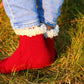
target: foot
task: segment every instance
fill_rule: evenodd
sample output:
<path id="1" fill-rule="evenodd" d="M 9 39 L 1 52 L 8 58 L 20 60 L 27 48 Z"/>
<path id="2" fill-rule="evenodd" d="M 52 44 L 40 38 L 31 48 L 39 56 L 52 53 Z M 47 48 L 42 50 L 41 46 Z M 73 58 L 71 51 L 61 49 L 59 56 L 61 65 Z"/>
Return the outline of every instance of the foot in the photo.
<path id="1" fill-rule="evenodd" d="M 51 61 L 52 60 L 51 55 L 45 43 L 44 37 L 43 34 L 37 34 L 37 35 L 31 37 L 24 35 L 25 36 L 20 35 L 20 39 L 19 44 L 20 42 L 19 46 L 13 54 L 8 58 L 4 59 L 1 61 L 0 62 L 0 73 L 6 73 L 4 74 L 14 72 L 27 69 L 37 69 L 42 68 L 48 66 L 49 66 L 49 65 Z M 42 31 L 40 32 L 42 33 Z"/>
<path id="2" fill-rule="evenodd" d="M 54 28 L 48 25 L 46 25 L 47 28 L 47 32 L 44 34 L 45 42 L 49 50 L 52 55 L 52 58 L 51 65 L 54 61 L 56 56 L 56 52 L 55 48 L 54 41 L 55 36 L 57 36 L 59 31 L 59 27 L 57 26 Z"/>

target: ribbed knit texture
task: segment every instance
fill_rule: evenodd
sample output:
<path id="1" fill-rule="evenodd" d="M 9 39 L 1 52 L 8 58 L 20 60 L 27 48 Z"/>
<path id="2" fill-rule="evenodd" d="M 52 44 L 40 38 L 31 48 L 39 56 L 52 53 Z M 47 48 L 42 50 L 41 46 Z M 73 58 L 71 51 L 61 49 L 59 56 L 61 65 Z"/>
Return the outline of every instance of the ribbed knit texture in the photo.
<path id="1" fill-rule="evenodd" d="M 35 36 L 30 37 L 26 36 L 20 36 L 20 41 L 18 42 L 20 42 L 19 46 L 15 52 L 8 58 L 4 59 L 1 61 L 0 62 L 0 73 L 6 73 L 4 74 L 9 73 L 16 71 L 14 72 L 27 69 L 37 69 L 45 67 L 50 65 L 52 61 L 52 64 L 53 62 L 53 57 L 52 59 L 51 54 L 48 49 L 46 44 L 45 43 L 44 37 L 43 34 L 40 34 Z"/>

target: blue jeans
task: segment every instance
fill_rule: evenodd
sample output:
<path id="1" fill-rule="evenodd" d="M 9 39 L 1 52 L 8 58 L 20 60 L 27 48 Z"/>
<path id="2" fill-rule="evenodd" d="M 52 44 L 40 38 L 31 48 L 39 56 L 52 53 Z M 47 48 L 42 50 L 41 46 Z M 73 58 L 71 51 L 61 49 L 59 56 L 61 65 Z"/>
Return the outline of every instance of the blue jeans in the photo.
<path id="1" fill-rule="evenodd" d="M 10 19 L 11 24 L 14 30 L 15 29 L 20 29 L 29 28 L 35 26 L 40 25 L 40 22 L 42 22 L 53 27 L 55 27 L 57 23 L 57 19 L 60 14 L 62 5 L 64 1 L 65 0 L 37 0 L 37 4 L 38 6 L 36 9 L 36 1 L 34 0 L 3 0 L 4 8 L 6 12 L 6 13 Z"/>

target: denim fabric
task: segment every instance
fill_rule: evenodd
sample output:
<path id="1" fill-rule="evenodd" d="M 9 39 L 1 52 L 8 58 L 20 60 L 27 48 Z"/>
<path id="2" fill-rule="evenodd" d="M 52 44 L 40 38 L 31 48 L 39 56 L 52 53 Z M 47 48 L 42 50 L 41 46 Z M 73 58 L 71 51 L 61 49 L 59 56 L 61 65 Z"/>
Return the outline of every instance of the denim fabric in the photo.
<path id="1" fill-rule="evenodd" d="M 6 13 L 10 19 L 11 24 L 14 30 L 15 29 L 22 29 L 32 27 L 38 25 L 40 25 L 40 21 L 47 24 L 48 25 L 55 27 L 57 23 L 56 24 L 57 20 L 57 19 L 60 14 L 60 9 L 64 0 L 37 0 L 38 8 L 37 10 L 36 5 L 36 1 L 34 0 L 3 0 L 4 8 L 6 12 Z"/>
<path id="2" fill-rule="evenodd" d="M 4 7 L 6 12 L 10 19 L 11 24 L 14 30 L 15 29 L 27 28 L 41 24 L 39 22 L 39 21 L 36 5 L 36 1 L 34 0 L 3 0 Z"/>
<path id="3" fill-rule="evenodd" d="M 38 8 L 38 13 L 40 21 L 47 24 L 48 25 L 53 26 L 51 27 L 56 27 L 58 16 L 59 16 L 61 12 L 61 8 L 64 1 L 65 0 L 37 0 Z"/>

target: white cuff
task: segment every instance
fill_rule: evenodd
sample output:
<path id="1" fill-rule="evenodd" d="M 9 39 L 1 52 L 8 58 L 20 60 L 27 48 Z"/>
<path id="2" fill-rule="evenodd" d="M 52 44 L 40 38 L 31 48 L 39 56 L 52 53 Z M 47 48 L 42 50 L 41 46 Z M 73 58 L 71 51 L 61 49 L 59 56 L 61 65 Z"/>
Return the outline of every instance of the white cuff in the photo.
<path id="1" fill-rule="evenodd" d="M 47 30 L 45 34 L 44 32 L 44 37 L 47 38 L 53 38 L 54 36 L 58 36 L 59 30 L 59 26 L 57 24 L 56 27 L 54 29 L 48 30 Z"/>
<path id="2" fill-rule="evenodd" d="M 33 29 L 28 28 L 22 29 L 16 29 L 14 30 L 17 35 L 23 35 L 21 36 L 25 35 L 30 37 L 35 36 L 39 34 L 44 34 L 46 31 L 46 26 L 43 24 L 42 23 L 40 27 L 37 27 Z"/>

